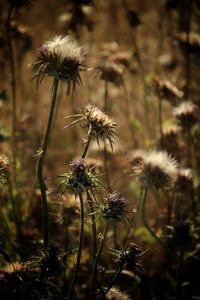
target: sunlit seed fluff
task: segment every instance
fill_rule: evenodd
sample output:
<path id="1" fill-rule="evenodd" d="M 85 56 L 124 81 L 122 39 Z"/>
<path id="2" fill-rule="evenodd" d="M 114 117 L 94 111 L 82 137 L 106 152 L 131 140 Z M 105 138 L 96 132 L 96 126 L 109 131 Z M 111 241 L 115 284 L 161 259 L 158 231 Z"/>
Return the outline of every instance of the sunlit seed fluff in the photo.
<path id="1" fill-rule="evenodd" d="M 131 300 L 129 296 L 125 293 L 120 291 L 120 290 L 116 288 L 112 288 L 106 295 L 106 299 L 109 300 Z"/>
<path id="2" fill-rule="evenodd" d="M 77 42 L 72 40 L 69 36 L 57 36 L 52 39 L 48 41 L 46 41 L 38 51 L 37 57 L 37 61 L 35 64 L 39 69 L 37 73 L 33 78 L 37 78 L 38 85 L 43 79 L 44 75 L 52 76 L 65 81 L 68 83 L 68 94 L 70 91 L 71 83 L 74 91 L 76 85 L 81 83 L 81 78 L 79 72 L 83 69 L 85 58 L 82 48 L 78 46 Z"/>
<path id="3" fill-rule="evenodd" d="M 47 51 L 47 52 L 57 56 L 58 58 L 59 63 L 62 64 L 66 59 L 69 60 L 73 60 L 80 64 L 82 64 L 84 60 L 83 48 L 79 47 L 76 41 L 70 40 L 72 39 L 68 36 L 62 37 L 64 36 L 57 36 L 52 39 L 52 40 L 45 42 L 43 46 Z"/>
<path id="4" fill-rule="evenodd" d="M 172 184 L 175 179 L 177 172 L 177 163 L 174 158 L 171 157 L 167 152 L 163 151 L 159 151 L 153 150 L 155 151 L 150 151 L 146 153 L 146 154 L 143 158 L 143 163 L 135 170 L 135 174 L 139 175 L 140 180 L 143 186 L 148 187 L 153 187 L 158 189 L 161 188 L 167 188 L 171 187 Z"/>
<path id="5" fill-rule="evenodd" d="M 198 105 L 196 105 L 190 101 L 186 101 L 184 102 L 183 102 L 178 106 L 174 108 L 173 113 L 177 120 L 180 124 L 181 126 L 186 128 L 189 127 L 189 128 L 195 124 L 197 121 L 198 123 L 199 110 L 197 106 Z"/>

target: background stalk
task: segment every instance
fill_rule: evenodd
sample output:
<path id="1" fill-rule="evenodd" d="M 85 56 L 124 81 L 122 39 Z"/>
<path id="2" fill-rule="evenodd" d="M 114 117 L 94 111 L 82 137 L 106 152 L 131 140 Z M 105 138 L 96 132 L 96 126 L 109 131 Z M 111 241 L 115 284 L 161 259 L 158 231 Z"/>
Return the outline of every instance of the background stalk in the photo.
<path id="1" fill-rule="evenodd" d="M 140 207 L 140 211 L 141 219 L 143 223 L 143 224 L 148 231 L 151 235 L 154 239 L 155 238 L 162 247 L 166 252 L 169 256 L 170 258 L 171 256 L 171 254 L 167 246 L 163 242 L 154 232 L 151 228 L 146 220 L 146 201 L 148 190 L 148 188 L 147 187 L 143 187 L 141 192 Z"/>

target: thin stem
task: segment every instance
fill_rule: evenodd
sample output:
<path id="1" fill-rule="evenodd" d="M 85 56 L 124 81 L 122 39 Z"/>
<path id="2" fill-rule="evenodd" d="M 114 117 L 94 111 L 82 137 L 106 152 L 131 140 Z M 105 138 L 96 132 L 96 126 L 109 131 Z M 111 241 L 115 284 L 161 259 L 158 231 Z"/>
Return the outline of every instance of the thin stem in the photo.
<path id="1" fill-rule="evenodd" d="M 82 252 L 83 241 L 84 227 L 84 205 L 83 198 L 81 193 L 79 193 L 80 207 L 80 226 L 79 241 L 77 257 L 77 259 L 74 273 L 70 288 L 67 298 L 67 300 L 74 299 L 72 298 L 75 285 L 77 278 L 78 273 L 80 265 L 81 256 Z"/>
<path id="2" fill-rule="evenodd" d="M 52 124 L 53 120 L 56 101 L 57 97 L 57 93 L 59 81 L 59 79 L 55 77 L 53 83 L 52 95 L 52 99 L 50 111 L 49 113 L 47 125 L 40 153 L 38 157 L 37 166 L 37 173 L 39 185 L 41 193 L 42 208 L 42 212 L 43 216 L 42 215 L 43 221 L 43 242 L 45 247 L 47 247 L 49 243 L 49 225 L 48 210 L 48 206 L 46 192 L 46 186 L 44 182 L 43 175 L 43 167 L 44 161 L 47 151 L 50 137 L 50 133 L 52 128 Z"/>
<path id="3" fill-rule="evenodd" d="M 146 201 L 148 190 L 148 188 L 144 186 L 141 192 L 140 207 L 140 211 L 141 219 L 145 227 L 152 236 L 153 237 L 157 240 L 159 244 L 163 247 L 167 254 L 171 257 L 171 254 L 168 248 L 165 244 L 154 232 L 150 227 L 146 220 L 146 210 L 145 212 L 146 206 Z"/>
<path id="4" fill-rule="evenodd" d="M 93 256 L 93 262 L 94 262 L 97 249 L 97 241 L 96 236 L 97 238 L 96 222 L 94 212 L 93 200 L 89 192 L 87 190 L 87 196 L 90 212 L 92 225 L 92 229 L 93 249 L 92 248 Z"/>
<path id="5" fill-rule="evenodd" d="M 11 263 L 12 261 L 11 257 L 10 257 L 4 249 L 0 246 L 0 254 L 2 254 L 2 255 L 8 263 Z"/>
<path id="6" fill-rule="evenodd" d="M 109 222 L 106 222 L 106 224 L 103 234 L 99 243 L 99 244 L 95 257 L 92 269 L 92 281 L 93 283 L 95 279 L 96 281 L 98 286 L 99 286 L 98 282 L 97 267 L 98 263 L 101 253 L 103 247 L 107 234 L 110 224 Z"/>
<path id="7" fill-rule="evenodd" d="M 15 186 L 16 180 L 16 76 L 15 69 L 14 56 L 12 42 L 10 31 L 11 30 L 10 23 L 14 7 L 14 3 L 15 2 L 11 1 L 8 13 L 5 24 L 6 30 L 6 36 L 8 48 L 9 57 L 10 65 L 11 80 L 12 96 L 12 156 L 13 162 L 12 160 L 13 168 L 13 176 L 12 181 L 13 186 Z"/>
<path id="8" fill-rule="evenodd" d="M 85 158 L 87 154 L 88 149 L 91 141 L 91 130 L 89 130 L 88 133 L 87 138 L 83 152 L 82 157 L 83 158 Z"/>

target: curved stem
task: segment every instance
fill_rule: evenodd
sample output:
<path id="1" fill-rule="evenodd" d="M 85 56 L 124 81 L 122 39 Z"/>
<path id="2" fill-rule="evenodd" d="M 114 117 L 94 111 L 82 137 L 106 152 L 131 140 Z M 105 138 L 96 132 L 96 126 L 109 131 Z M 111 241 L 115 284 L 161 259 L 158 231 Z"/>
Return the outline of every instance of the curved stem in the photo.
<path id="1" fill-rule="evenodd" d="M 12 149 L 13 163 L 12 161 L 13 167 L 13 181 L 12 183 L 15 187 L 16 179 L 16 76 L 14 58 L 13 48 L 12 44 L 12 40 L 10 34 L 10 23 L 14 7 L 14 3 L 15 2 L 11 1 L 8 13 L 5 24 L 6 30 L 6 37 L 7 41 L 8 49 L 10 64 L 11 79 L 12 97 Z"/>
<path id="2" fill-rule="evenodd" d="M 148 188 L 144 187 L 141 192 L 140 209 L 140 211 L 141 219 L 145 227 L 152 236 L 153 237 L 157 240 L 159 244 L 163 247 L 167 254 L 171 257 L 171 254 L 168 248 L 165 244 L 154 232 L 150 227 L 146 220 L 146 215 L 145 213 L 147 193 L 148 193 Z"/>
<path id="3" fill-rule="evenodd" d="M 45 247 L 47 247 L 49 243 L 49 229 L 48 210 L 48 206 L 46 192 L 46 188 L 43 177 L 43 166 L 45 157 L 47 152 L 50 136 L 50 132 L 51 132 L 54 114 L 55 106 L 56 102 L 59 79 L 55 77 L 54 79 L 52 91 L 52 100 L 46 129 L 43 142 L 42 144 L 41 151 L 40 151 L 37 163 L 37 173 L 38 179 L 41 195 L 42 208 L 43 228 L 43 242 Z"/>
<path id="4" fill-rule="evenodd" d="M 121 274 L 124 267 L 124 264 L 120 266 L 116 272 L 112 280 L 112 281 L 108 287 L 105 292 L 105 294 L 107 294 L 113 286 L 117 283 L 118 279 Z"/>
<path id="5" fill-rule="evenodd" d="M 84 227 L 84 205 L 83 198 L 81 193 L 79 193 L 80 207 L 80 226 L 79 241 L 77 257 L 77 260 L 73 277 L 70 288 L 67 298 L 67 300 L 74 299 L 72 298 L 75 285 L 77 278 L 78 273 L 80 265 L 81 256 L 82 252 L 83 241 Z"/>

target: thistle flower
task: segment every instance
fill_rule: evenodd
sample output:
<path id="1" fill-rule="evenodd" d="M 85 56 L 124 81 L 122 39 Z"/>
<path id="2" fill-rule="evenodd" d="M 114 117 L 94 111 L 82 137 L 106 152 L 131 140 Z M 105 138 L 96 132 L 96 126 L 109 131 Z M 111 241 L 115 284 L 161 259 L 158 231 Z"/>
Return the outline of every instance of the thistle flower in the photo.
<path id="1" fill-rule="evenodd" d="M 118 192 L 109 193 L 106 199 L 106 205 L 102 208 L 101 212 L 103 216 L 107 219 L 109 219 L 115 222 L 120 220 L 124 214 L 125 213 L 125 209 L 128 202 L 126 198 L 120 193 Z"/>
<path id="2" fill-rule="evenodd" d="M 195 229 L 190 223 L 188 220 L 178 220 L 172 225 L 174 226 L 169 226 L 168 228 L 170 231 L 168 235 L 169 241 L 172 245 L 181 249 L 188 250 L 191 246 L 192 242 L 195 237 L 196 234 Z"/>
<path id="3" fill-rule="evenodd" d="M 153 150 L 155 151 L 150 151 L 146 153 L 147 154 L 143 157 L 143 161 L 141 164 L 134 168 L 134 173 L 139 176 L 141 183 L 144 187 L 153 187 L 158 189 L 161 188 L 169 188 L 174 180 L 177 173 L 177 162 L 169 155 L 164 151 L 159 151 Z"/>
<path id="4" fill-rule="evenodd" d="M 184 93 L 180 90 L 177 87 L 167 80 L 162 80 L 157 77 L 155 77 L 152 83 L 154 90 L 160 99 L 161 98 L 162 98 L 168 101 L 172 104 L 174 104 L 176 103 L 176 99 L 178 99 L 182 98 Z"/>
<path id="5" fill-rule="evenodd" d="M 106 299 L 109 300 L 130 300 L 130 297 L 125 293 L 120 291 L 120 290 L 116 288 L 111 288 L 113 289 L 110 289 L 108 293 L 106 295 Z"/>
<path id="6" fill-rule="evenodd" d="M 172 125 L 164 129 L 163 132 L 163 141 L 164 149 L 169 153 L 176 157 L 179 157 L 180 155 L 180 150 L 179 137 L 181 130 L 182 129 L 178 126 L 176 125 Z M 160 140 L 159 143 L 160 145 Z"/>
<path id="7" fill-rule="evenodd" d="M 98 145 L 99 143 L 99 139 L 101 138 L 106 139 L 109 141 L 111 148 L 113 143 L 112 138 L 114 134 L 114 133 L 113 129 L 118 125 L 111 118 L 95 106 L 90 105 L 86 105 L 88 106 L 81 107 L 81 113 L 70 117 L 74 117 L 78 119 L 66 126 L 64 127 L 66 128 L 71 126 L 77 123 L 80 123 L 81 128 L 87 128 L 88 130 L 88 134 L 91 133 L 97 139 Z"/>
<path id="8" fill-rule="evenodd" d="M 121 66 L 113 62 L 107 61 L 103 61 L 103 62 L 99 64 L 96 68 L 97 74 L 99 73 L 100 79 L 104 80 L 105 81 L 110 82 L 116 85 L 117 86 L 121 85 L 123 83 L 123 79 L 122 77 L 124 70 L 125 69 Z"/>
<path id="9" fill-rule="evenodd" d="M 0 184 L 6 184 L 4 183 L 9 184 L 10 182 L 10 168 L 8 160 L 5 156 L 0 155 Z"/>
<path id="10" fill-rule="evenodd" d="M 183 128 L 187 129 L 191 129 L 191 128 L 194 124 L 198 122 L 199 110 L 197 106 L 198 105 L 196 105 L 190 101 L 187 101 L 183 102 L 178 106 L 174 108 L 173 113 L 176 118 L 178 122 Z"/>
<path id="11" fill-rule="evenodd" d="M 97 187 L 98 180 L 96 178 L 90 171 L 86 165 L 84 159 L 75 159 L 69 163 L 70 170 L 66 173 L 62 175 L 59 175 L 59 177 L 63 178 L 63 179 L 59 185 L 58 190 L 62 196 L 67 190 L 77 193 L 81 193 L 86 191 L 95 187 Z"/>
<path id="12" fill-rule="evenodd" d="M 38 51 L 37 57 L 37 61 L 35 64 L 39 69 L 38 73 L 34 76 L 37 78 L 37 83 L 40 84 L 45 74 L 50 76 L 57 77 L 58 79 L 66 81 L 68 85 L 68 94 L 70 91 L 71 83 L 74 91 L 76 84 L 81 84 L 81 78 L 79 73 L 83 68 L 85 59 L 84 54 L 82 48 L 78 46 L 77 42 L 72 40 L 69 36 L 55 36 L 52 40 L 46 41 Z"/>

